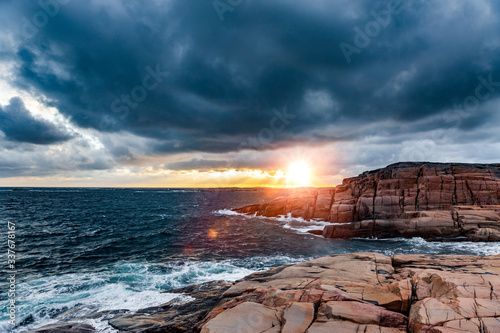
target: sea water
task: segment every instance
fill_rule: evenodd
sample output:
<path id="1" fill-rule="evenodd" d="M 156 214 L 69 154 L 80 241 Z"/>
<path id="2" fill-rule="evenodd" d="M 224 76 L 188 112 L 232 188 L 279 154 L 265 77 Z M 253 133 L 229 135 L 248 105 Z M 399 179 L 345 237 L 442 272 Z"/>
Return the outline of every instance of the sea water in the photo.
<path id="1" fill-rule="evenodd" d="M 0 332 L 20 332 L 68 319 L 87 323 L 104 332 L 116 332 L 107 323 L 106 314 L 89 316 L 103 311 L 120 310 L 131 312 L 165 303 L 174 299 L 180 303 L 189 299 L 181 294 L 161 292 L 214 280 L 234 281 L 254 272 L 286 264 L 292 264 L 331 254 L 368 251 L 389 255 L 422 253 L 487 255 L 500 253 L 500 243 L 444 242 L 427 242 L 419 238 L 333 240 L 310 234 L 309 230 L 322 229 L 327 222 L 306 220 L 287 216 L 267 218 L 237 214 L 229 209 L 256 203 L 266 202 L 293 190 L 287 189 L 210 190 L 206 189 L 142 189 L 26 188 L 19 190 L 0 188 L 0 244 L 4 244 L 4 278 L 0 283 Z M 7 236 L 9 221 L 16 224 L 16 320 L 18 324 L 14 329 L 8 322 Z"/>

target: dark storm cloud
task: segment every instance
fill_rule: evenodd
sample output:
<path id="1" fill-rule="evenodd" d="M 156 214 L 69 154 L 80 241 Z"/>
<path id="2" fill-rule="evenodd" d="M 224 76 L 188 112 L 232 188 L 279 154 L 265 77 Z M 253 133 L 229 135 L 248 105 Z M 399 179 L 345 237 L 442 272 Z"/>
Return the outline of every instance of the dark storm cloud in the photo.
<path id="1" fill-rule="evenodd" d="M 259 150 L 281 147 L 297 143 L 355 140 L 367 135 L 361 131 L 332 133 L 323 131 L 329 126 L 358 127 L 388 120 L 399 122 L 409 133 L 425 130 L 411 124 L 461 106 L 468 96 L 474 96 L 479 76 L 500 82 L 500 42 L 498 16 L 500 9 L 496 2 L 412 1 L 400 8 L 370 41 L 347 61 L 339 45 L 344 42 L 356 47 L 357 28 L 364 32 L 368 22 L 376 21 L 377 13 L 385 13 L 392 1 L 244 1 L 232 11 L 226 11 L 222 22 L 210 1 L 194 2 L 182 1 L 120 1 L 92 2 L 75 0 L 58 7 L 58 12 L 30 38 L 19 36 L 18 47 L 7 55 L 16 61 L 17 70 L 15 84 L 22 89 L 32 89 L 47 97 L 51 103 L 78 125 L 106 132 L 125 131 L 159 140 L 154 149 L 160 153 L 194 151 L 222 153 L 242 149 L 241 143 L 269 128 L 274 109 L 286 108 L 296 117 L 271 139 L 251 148 Z M 20 31 L 41 8 L 37 3 L 12 1 L 3 3 L 5 23 L 10 29 Z M 430 125 L 469 131 L 480 128 L 489 118 L 476 115 L 468 122 L 452 123 L 444 121 Z M 489 95 L 489 101 L 499 96 L 500 88 L 497 84 Z M 65 140 L 53 135 L 52 141 Z"/>
<path id="2" fill-rule="evenodd" d="M 176 162 L 169 163 L 164 166 L 166 169 L 173 170 L 209 170 L 226 169 L 231 167 L 232 163 L 224 160 L 215 160 L 199 159 L 195 158 L 188 161 L 184 161 Z"/>
<path id="3" fill-rule="evenodd" d="M 33 117 L 26 108 L 23 102 L 20 98 L 16 97 L 11 99 L 9 105 L 2 107 L 0 105 L 0 130 L 4 133 L 7 140 L 34 144 L 45 145 L 63 142 L 72 138 L 72 136 L 57 127 L 51 123 L 33 118 Z"/>

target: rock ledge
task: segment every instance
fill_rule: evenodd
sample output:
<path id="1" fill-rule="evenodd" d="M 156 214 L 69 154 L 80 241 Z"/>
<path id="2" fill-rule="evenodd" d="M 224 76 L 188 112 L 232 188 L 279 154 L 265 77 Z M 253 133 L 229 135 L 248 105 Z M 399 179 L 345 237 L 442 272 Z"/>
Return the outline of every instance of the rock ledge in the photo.
<path id="1" fill-rule="evenodd" d="M 224 292 L 222 301 L 196 326 L 203 333 L 264 332 L 285 333 L 358 332 L 500 332 L 500 255 L 483 257 L 469 256 L 456 256 L 398 255 L 391 257 L 373 253 L 353 253 L 320 258 L 285 268 L 271 276 L 251 278 L 237 283 Z"/>
<path id="2" fill-rule="evenodd" d="M 268 203 L 252 205 L 234 210 L 246 214 L 254 214 L 271 217 L 282 215 L 310 219 L 326 220 L 332 223 L 324 228 L 322 235 L 329 238 L 374 237 L 382 238 L 397 237 L 421 237 L 427 239 L 466 237 L 473 241 L 500 241 L 500 164 L 416 163 L 395 163 L 382 169 L 365 172 L 356 177 L 344 179 L 342 184 L 334 188 L 307 188 L 299 189 L 290 195 L 278 198 Z"/>

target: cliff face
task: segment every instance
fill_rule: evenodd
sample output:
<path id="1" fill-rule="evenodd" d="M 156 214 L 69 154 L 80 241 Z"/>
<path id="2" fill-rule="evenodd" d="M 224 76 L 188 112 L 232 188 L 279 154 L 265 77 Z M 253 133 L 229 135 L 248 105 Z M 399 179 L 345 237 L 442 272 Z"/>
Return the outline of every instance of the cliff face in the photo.
<path id="1" fill-rule="evenodd" d="M 495 205 L 500 203 L 500 165 L 437 164 L 433 163 L 398 163 L 379 170 L 364 173 L 357 177 L 344 180 L 343 184 L 336 188 L 333 204 L 330 213 L 330 221 L 339 223 L 363 220 L 368 218 L 383 219 L 402 217 L 403 213 L 410 211 L 431 210 L 443 210 L 455 205 Z"/>
<path id="2" fill-rule="evenodd" d="M 398 236 L 445 237 L 470 236 L 476 240 L 497 240 L 494 235 L 499 220 L 500 204 L 500 164 L 397 163 L 382 169 L 365 172 L 357 177 L 345 179 L 342 184 L 334 188 L 312 189 L 302 189 L 288 196 L 277 199 L 269 203 L 244 207 L 236 210 L 243 213 L 273 216 L 290 214 L 294 217 L 302 217 L 306 219 L 317 218 L 344 225 L 340 226 L 327 226 L 322 234 L 326 237 L 387 237 Z M 493 230 L 486 231 L 478 229 L 486 227 Z"/>

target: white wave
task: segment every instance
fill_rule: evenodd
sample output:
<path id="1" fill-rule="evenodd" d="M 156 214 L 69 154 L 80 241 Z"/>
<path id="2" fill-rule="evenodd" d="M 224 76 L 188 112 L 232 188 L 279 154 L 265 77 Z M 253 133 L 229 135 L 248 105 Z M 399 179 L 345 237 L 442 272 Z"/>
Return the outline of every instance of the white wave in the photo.
<path id="1" fill-rule="evenodd" d="M 186 193 L 197 192 L 201 192 L 200 190 L 194 189 L 150 189 L 146 190 L 134 190 L 134 193 Z"/>
<path id="2" fill-rule="evenodd" d="M 240 216 L 250 218 L 256 218 L 276 221 L 281 222 L 291 222 L 289 221 L 308 222 L 334 224 L 327 221 L 320 219 L 305 219 L 301 217 L 292 217 L 291 212 L 286 215 L 279 215 L 275 217 L 269 217 L 261 215 L 257 215 L 257 213 L 252 214 L 248 214 L 240 213 L 230 209 L 219 209 L 221 210 L 214 211 L 213 214 L 218 215 L 225 215 Z"/>
<path id="3" fill-rule="evenodd" d="M 286 215 L 280 215 L 276 217 L 268 217 L 255 214 L 245 214 L 241 213 L 228 209 L 223 209 L 212 212 L 216 215 L 241 216 L 247 218 L 256 218 L 269 221 L 278 222 L 283 228 L 295 231 L 299 233 L 304 233 L 310 234 L 307 232 L 314 230 L 322 230 L 327 225 L 341 225 L 338 223 L 331 223 L 327 221 L 320 219 L 311 219 L 307 220 L 301 217 L 292 217 L 291 212 Z"/>
<path id="4" fill-rule="evenodd" d="M 235 215 L 246 217 L 255 217 L 255 215 L 251 215 L 240 213 L 230 209 L 222 209 L 213 212 L 214 215 L 230 215 L 237 216 Z"/>
<path id="5" fill-rule="evenodd" d="M 175 190 L 169 190 L 169 192 L 174 193 L 184 193 L 197 192 L 201 192 L 201 190 L 195 189 L 177 189 Z"/>
<path id="6" fill-rule="evenodd" d="M 391 256 L 397 254 L 441 254 L 472 255 L 483 256 L 500 254 L 500 242 L 482 242 L 460 241 L 428 241 L 420 237 L 408 238 L 397 237 L 399 238 L 354 238 L 351 240 L 366 243 L 371 243 L 377 248 L 371 248 L 367 250 L 373 252 L 379 252 Z M 385 244 L 382 246 L 379 244 Z"/>
<path id="7" fill-rule="evenodd" d="M 330 222 L 320 221 L 301 221 L 298 223 L 292 220 L 283 225 L 283 228 L 292 230 L 296 231 L 300 233 L 308 233 L 313 230 L 318 230 L 323 231 L 324 227 L 331 224 Z"/>
<path id="8" fill-rule="evenodd" d="M 173 271 L 168 275 L 172 288 L 179 288 L 193 284 L 199 284 L 211 281 L 234 281 L 242 278 L 249 274 L 253 273 L 254 271 L 241 267 L 236 266 L 229 261 L 215 262 L 200 262 L 192 261 L 180 264 L 168 265 Z"/>
<path id="9" fill-rule="evenodd" d="M 243 258 L 243 259 L 232 260 L 229 262 L 233 262 L 237 265 L 243 265 L 254 272 L 266 270 L 274 267 L 284 265 L 295 264 L 311 260 L 317 258 L 314 256 L 291 256 L 280 254 L 276 254 L 271 256 L 263 256 Z"/>
<path id="10" fill-rule="evenodd" d="M 286 256 L 281 255 L 268 257 L 256 257 L 219 261 L 200 261 L 175 262 L 166 264 L 122 263 L 102 272 L 75 273 L 41 278 L 18 284 L 18 322 L 32 315 L 34 323 L 18 329 L 12 332 L 24 332 L 28 330 L 62 321 L 70 320 L 90 324 L 101 332 L 116 332 L 107 325 L 107 318 L 82 319 L 80 318 L 97 312 L 109 310 L 127 310 L 132 313 L 140 309 L 157 306 L 177 298 L 181 302 L 190 301 L 190 297 L 176 293 L 161 293 L 163 291 L 216 280 L 233 281 L 240 279 L 256 271 L 268 269 L 275 266 L 304 260 L 303 258 L 295 260 Z M 9 327 L 5 313 L 0 313 L 0 331 L 5 331 Z M 0 308 L 7 306 L 7 301 L 1 301 Z"/>
<path id="11" fill-rule="evenodd" d="M 428 241 L 421 238 L 413 238 L 409 240 L 409 242 L 412 248 L 421 253 L 440 254 L 469 254 L 473 253 L 479 256 L 494 255 L 500 253 L 500 242 L 478 242 L 464 241 L 450 242 Z"/>
<path id="12" fill-rule="evenodd" d="M 146 271 L 140 272 L 142 267 L 130 272 L 119 272 L 122 267 L 116 271 L 109 271 L 105 272 L 68 274 L 38 279 L 24 283 L 18 284 L 18 318 L 22 320 L 32 314 L 35 323 L 16 331 L 23 332 L 29 329 L 54 323 L 59 321 L 88 315 L 99 311 L 125 309 L 132 312 L 140 309 L 159 305 L 167 302 L 175 298 L 186 301 L 190 299 L 181 294 L 163 293 L 159 287 L 167 281 L 168 276 L 161 276 L 157 274 L 150 274 Z M 63 314 L 71 308 L 71 313 Z M 137 280 L 144 279 L 142 283 Z"/>
<path id="13" fill-rule="evenodd" d="M 102 320 L 102 318 L 91 318 L 87 319 L 86 319 L 79 321 L 83 324 L 87 324 L 90 325 L 95 328 L 96 333 L 97 332 L 104 333 L 119 333 L 120 331 L 114 328 L 108 324 L 107 320 Z"/>
<path id="14" fill-rule="evenodd" d="M 286 216 L 284 215 L 279 215 L 275 217 L 269 217 L 261 215 L 257 215 L 257 213 L 251 214 L 240 213 L 230 209 L 222 209 L 220 210 L 214 211 L 213 214 L 218 215 L 225 215 L 240 216 L 248 218 L 256 218 L 276 221 L 280 222 L 297 221 L 308 221 L 306 220 L 305 220 L 301 217 L 292 217 L 290 212 Z"/>

